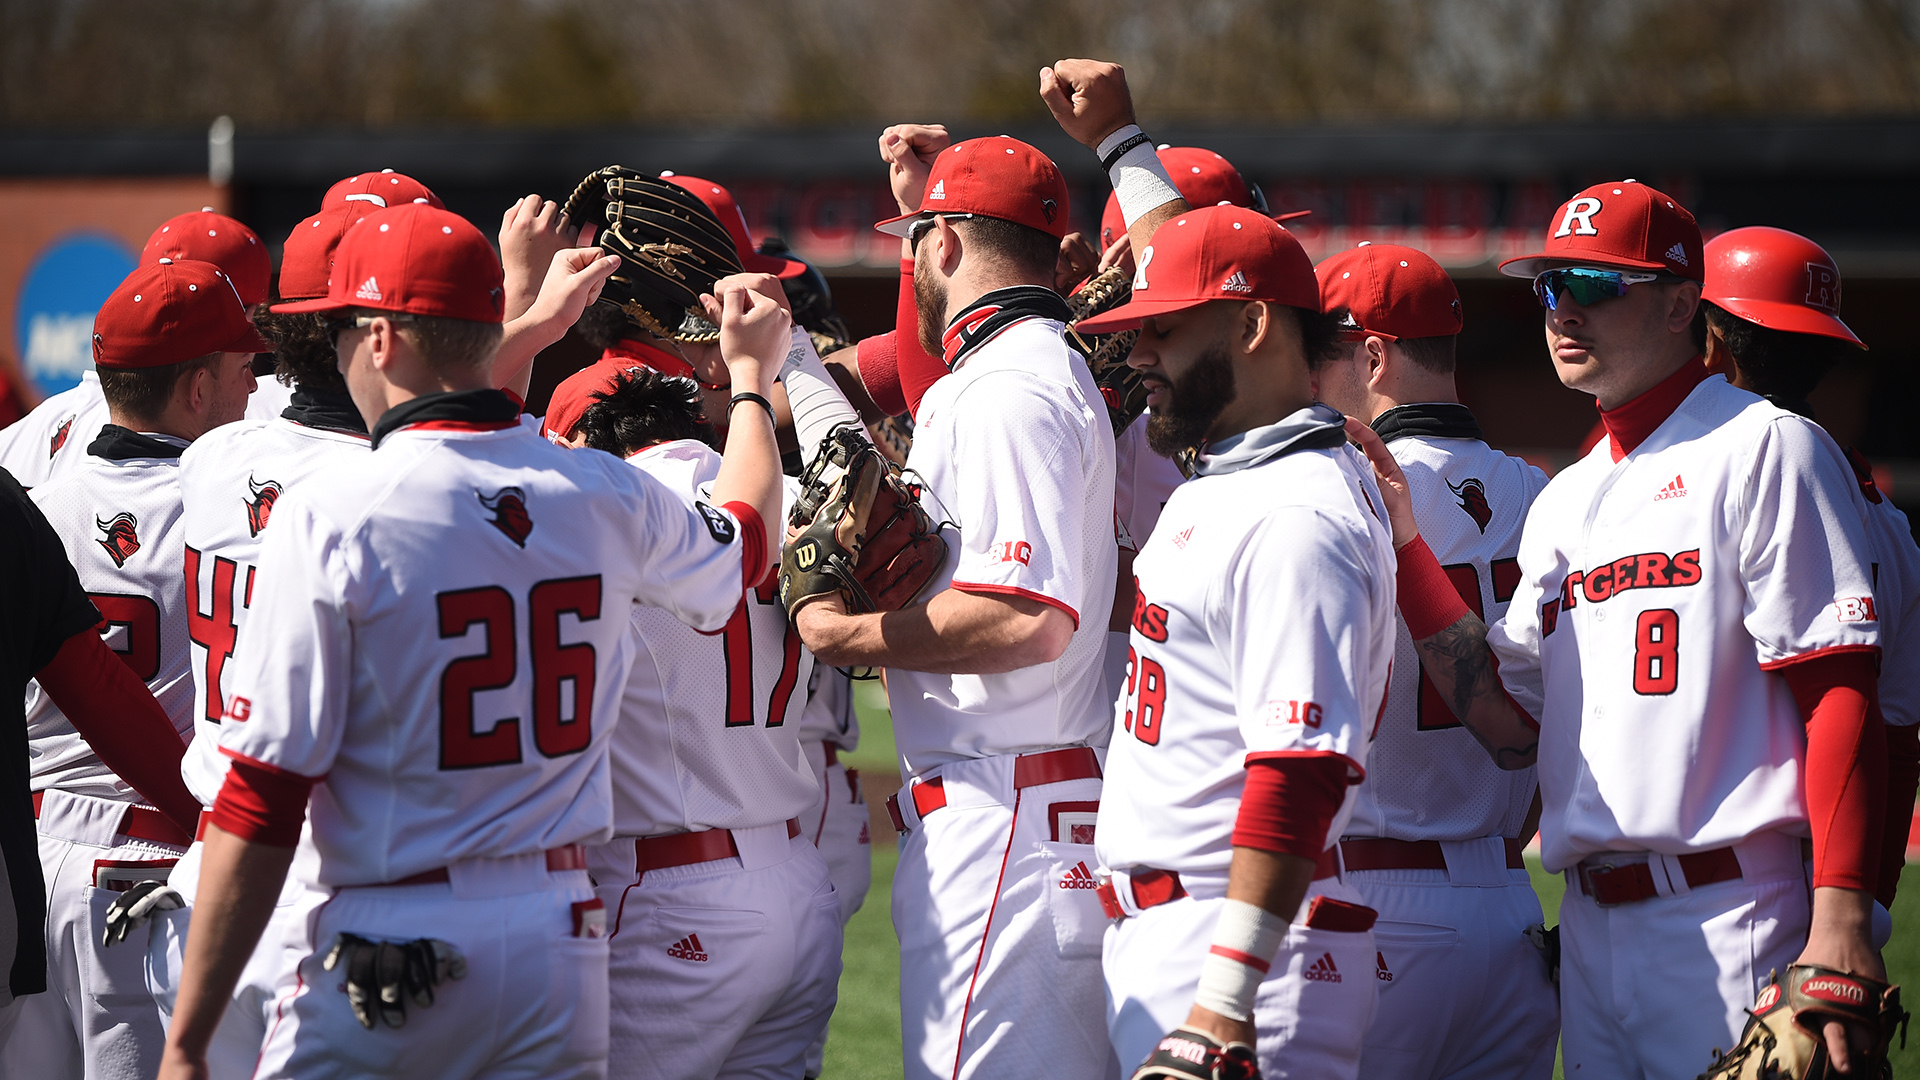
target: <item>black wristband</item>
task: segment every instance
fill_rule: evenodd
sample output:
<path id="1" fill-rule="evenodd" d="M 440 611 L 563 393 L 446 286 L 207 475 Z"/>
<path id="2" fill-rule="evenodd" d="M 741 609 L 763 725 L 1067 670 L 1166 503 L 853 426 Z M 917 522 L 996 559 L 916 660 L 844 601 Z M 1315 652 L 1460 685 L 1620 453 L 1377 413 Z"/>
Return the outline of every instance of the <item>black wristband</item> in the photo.
<path id="1" fill-rule="evenodd" d="M 1134 148 L 1144 143 L 1151 143 L 1151 138 L 1145 132 L 1139 132 L 1125 140 L 1100 160 L 1103 171 L 1110 172 L 1116 163 L 1127 153 Z"/>
<path id="2" fill-rule="evenodd" d="M 733 395 L 730 400 L 729 412 L 738 405 L 744 402 L 750 402 L 756 404 L 765 409 L 770 420 L 777 424 L 777 420 L 772 403 L 766 397 L 750 392 L 744 392 Z"/>

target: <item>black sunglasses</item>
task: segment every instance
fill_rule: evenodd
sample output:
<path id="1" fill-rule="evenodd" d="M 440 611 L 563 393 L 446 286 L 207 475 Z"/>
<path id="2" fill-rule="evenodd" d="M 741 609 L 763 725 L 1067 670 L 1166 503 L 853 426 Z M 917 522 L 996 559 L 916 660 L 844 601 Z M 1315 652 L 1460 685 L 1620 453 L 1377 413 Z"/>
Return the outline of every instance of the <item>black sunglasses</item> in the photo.
<path id="1" fill-rule="evenodd" d="M 325 320 L 325 327 L 331 347 L 338 349 L 338 335 L 346 330 L 364 328 L 370 326 L 375 318 L 386 318 L 389 322 L 400 323 L 417 321 L 417 316 L 401 313 L 384 313 L 378 316 L 362 315 L 331 318 Z"/>
<path id="2" fill-rule="evenodd" d="M 928 213 L 911 223 L 906 234 L 910 249 L 917 249 L 918 242 L 932 229 L 936 218 L 944 218 L 951 221 L 972 219 L 975 215 L 971 213 Z"/>

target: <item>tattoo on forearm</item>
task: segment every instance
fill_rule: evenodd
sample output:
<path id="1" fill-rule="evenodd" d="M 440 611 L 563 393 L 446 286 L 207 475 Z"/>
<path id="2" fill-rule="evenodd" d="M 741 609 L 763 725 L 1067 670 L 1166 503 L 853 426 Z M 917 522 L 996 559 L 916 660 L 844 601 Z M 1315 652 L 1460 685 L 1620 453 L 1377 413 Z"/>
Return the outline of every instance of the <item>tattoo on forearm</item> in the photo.
<path id="1" fill-rule="evenodd" d="M 1537 739 L 1522 745 L 1496 745 L 1473 719 L 1476 701 L 1498 697 L 1503 693 L 1487 640 L 1487 625 L 1477 616 L 1468 613 L 1449 627 L 1417 643 L 1417 647 L 1436 682 L 1440 682 L 1455 716 L 1503 769 L 1521 768 L 1534 754 L 1538 745 Z"/>

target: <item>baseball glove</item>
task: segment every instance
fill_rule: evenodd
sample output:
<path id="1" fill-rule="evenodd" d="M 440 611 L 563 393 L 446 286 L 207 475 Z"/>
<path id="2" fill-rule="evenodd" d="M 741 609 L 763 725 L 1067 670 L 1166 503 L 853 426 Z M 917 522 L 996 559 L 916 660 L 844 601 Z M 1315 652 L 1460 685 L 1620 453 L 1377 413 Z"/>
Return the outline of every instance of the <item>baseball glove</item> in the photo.
<path id="1" fill-rule="evenodd" d="M 622 265 L 605 284 L 598 302 L 620 308 L 637 326 L 663 338 L 674 338 L 690 311 L 699 311 L 698 296 L 711 292 L 717 279 L 743 270 L 731 238 L 712 211 L 687 189 L 616 164 L 591 173 L 579 183 L 562 208 L 570 222 L 583 226 L 591 222 L 598 230 L 595 241 L 602 250 L 621 257 Z"/>
<path id="2" fill-rule="evenodd" d="M 1119 267 L 1113 267 L 1095 276 L 1066 300 L 1074 316 L 1069 328 L 1070 340 L 1086 357 L 1090 370 L 1107 406 L 1115 435 L 1123 433 L 1146 408 L 1147 391 L 1141 380 L 1141 373 L 1125 363 L 1139 337 L 1138 329 L 1102 334 L 1081 334 L 1073 325 L 1083 319 L 1126 303 L 1131 297 L 1131 277 Z"/>
<path id="3" fill-rule="evenodd" d="M 1713 1062 L 1698 1080 L 1822 1080 L 1839 1075 L 1831 1071 L 1822 1027 L 1828 1021 L 1839 1020 L 1874 1032 L 1874 1045 L 1864 1060 L 1855 1055 L 1849 1076 L 1878 1080 L 1892 1076 L 1886 1053 L 1896 1028 L 1900 1031 L 1904 1048 L 1907 1013 L 1899 1004 L 1899 987 L 1813 965 L 1794 965 L 1788 969 L 1784 983 L 1775 972 L 1769 985 L 1759 995 L 1738 1045 L 1728 1054 L 1715 1049 Z"/>
<path id="4" fill-rule="evenodd" d="M 1252 1048 L 1244 1043 L 1235 1042 L 1223 1046 L 1206 1034 L 1190 1027 L 1182 1026 L 1163 1038 L 1152 1053 L 1132 1074 L 1131 1080 L 1259 1080 L 1261 1074 Z"/>
<path id="5" fill-rule="evenodd" d="M 791 616 L 805 601 L 838 592 L 853 612 L 894 611 L 911 603 L 946 559 L 946 544 L 901 473 L 850 423 L 830 431 L 800 479 L 801 493 L 789 515 L 790 537 L 782 552 L 779 582 L 780 600 Z M 830 467 L 839 471 L 831 483 L 825 478 Z"/>

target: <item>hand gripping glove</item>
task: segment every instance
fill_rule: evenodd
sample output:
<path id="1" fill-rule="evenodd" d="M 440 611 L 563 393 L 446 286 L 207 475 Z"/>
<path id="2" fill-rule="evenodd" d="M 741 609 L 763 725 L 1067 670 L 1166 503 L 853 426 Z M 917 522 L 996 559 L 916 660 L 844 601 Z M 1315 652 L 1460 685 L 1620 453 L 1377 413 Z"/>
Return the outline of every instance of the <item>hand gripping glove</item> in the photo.
<path id="1" fill-rule="evenodd" d="M 1896 1028 L 1900 1031 L 1904 1048 L 1907 1013 L 1899 1004 L 1899 987 L 1813 965 L 1793 965 L 1782 982 L 1777 973 L 1759 995 L 1738 1045 L 1728 1054 L 1715 1050 L 1714 1062 L 1698 1080 L 1823 1080 L 1841 1075 L 1832 1070 L 1822 1029 L 1825 1023 L 1835 1020 L 1871 1031 L 1873 1046 L 1866 1055 L 1854 1055 L 1849 1076 L 1872 1080 L 1892 1077 L 1886 1053 Z"/>
<path id="2" fill-rule="evenodd" d="M 137 881 L 114 900 L 105 914 L 102 947 L 110 947 L 125 940 L 135 928 L 145 924 L 159 911 L 180 909 L 186 906 L 183 896 L 159 880 Z"/>
<path id="3" fill-rule="evenodd" d="M 605 252 L 620 256 L 622 263 L 604 286 L 598 302 L 620 308 L 634 324 L 664 339 L 676 336 L 690 312 L 699 312 L 699 295 L 711 292 L 717 279 L 742 271 L 732 239 L 710 209 L 687 189 L 615 164 L 591 173 L 577 185 L 562 209 L 571 224 L 596 226 L 595 243 Z"/>
<path id="4" fill-rule="evenodd" d="M 1148 1058 L 1133 1072 L 1131 1080 L 1154 1080 L 1161 1077 L 1170 1080 L 1259 1080 L 1260 1074 L 1253 1048 L 1245 1043 L 1230 1043 L 1223 1047 L 1209 1036 L 1193 1028 L 1183 1026 L 1162 1038 Z"/>
<path id="5" fill-rule="evenodd" d="M 1074 326 L 1081 320 L 1126 303 L 1131 295 L 1131 277 L 1119 267 L 1113 267 L 1089 280 L 1084 286 L 1067 299 L 1073 321 L 1069 328 L 1069 339 L 1086 358 L 1089 368 L 1107 406 L 1115 435 L 1122 434 L 1146 408 L 1147 391 L 1142 381 L 1142 373 L 1128 366 L 1126 361 L 1139 337 L 1138 329 L 1102 334 L 1081 334 Z"/>
<path id="6" fill-rule="evenodd" d="M 434 987 L 443 981 L 463 979 L 467 971 L 465 959 L 454 946 L 442 940 L 422 938 L 404 942 L 374 941 L 343 932 L 337 936 L 322 965 L 329 972 L 344 964 L 348 999 L 355 1016 L 364 1027 L 372 1030 L 381 1019 L 391 1028 L 405 1025 L 407 999 L 422 1007 L 431 1006 L 435 1000 Z"/>
<path id="7" fill-rule="evenodd" d="M 781 602 L 790 615 L 807 600 L 838 592 L 852 612 L 893 611 L 910 604 L 944 562 L 947 546 L 900 472 L 851 424 L 830 431 L 800 479 L 801 493 L 789 515 L 790 538 L 782 551 L 779 585 Z M 839 473 L 830 483 L 825 478 L 830 467 Z"/>

